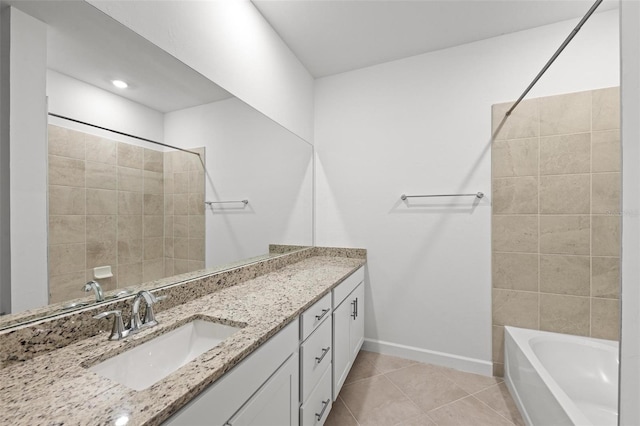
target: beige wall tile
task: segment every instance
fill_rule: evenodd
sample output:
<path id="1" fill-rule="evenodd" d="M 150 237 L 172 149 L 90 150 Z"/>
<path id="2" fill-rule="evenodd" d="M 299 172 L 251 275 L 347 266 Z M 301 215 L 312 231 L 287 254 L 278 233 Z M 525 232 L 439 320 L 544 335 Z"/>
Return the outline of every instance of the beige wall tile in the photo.
<path id="1" fill-rule="evenodd" d="M 179 259 L 188 260 L 189 241 L 188 238 L 174 238 L 174 258 Z"/>
<path id="2" fill-rule="evenodd" d="M 54 155 L 83 160 L 85 159 L 85 139 L 83 133 L 69 129 L 60 127 L 53 125 L 48 125 L 48 151 L 50 155 Z"/>
<path id="3" fill-rule="evenodd" d="M 164 257 L 169 258 L 173 258 L 174 256 L 174 238 L 164 238 Z"/>
<path id="4" fill-rule="evenodd" d="M 591 180 L 589 174 L 582 174 L 580 175 L 564 175 L 544 176 L 540 178 L 540 214 L 590 214 L 590 184 Z"/>
<path id="5" fill-rule="evenodd" d="M 87 215 L 106 215 L 117 214 L 118 210 L 117 195 L 117 191 L 113 190 L 91 189 L 86 189 L 86 209 Z"/>
<path id="6" fill-rule="evenodd" d="M 98 242 L 108 240 L 113 241 L 117 240 L 117 215 L 93 215 L 86 217 L 86 240 Z"/>
<path id="7" fill-rule="evenodd" d="M 538 220 L 537 216 L 494 216 L 492 219 L 492 226 L 493 230 L 492 235 L 492 247 L 494 251 L 513 252 L 526 252 L 530 253 L 537 252 L 538 246 Z"/>
<path id="8" fill-rule="evenodd" d="M 597 130 L 620 129 L 620 91 L 618 86 L 610 88 L 595 90 L 592 93 L 592 126 L 593 130 Z"/>
<path id="9" fill-rule="evenodd" d="M 200 171 L 189 171 L 189 193 L 204 193 L 204 188 L 205 184 L 204 177 L 204 173 Z"/>
<path id="10" fill-rule="evenodd" d="M 492 361 L 497 362 L 504 363 L 504 326 L 497 326 L 493 325 L 492 328 Z"/>
<path id="11" fill-rule="evenodd" d="M 121 240 L 138 239 L 142 239 L 143 235 L 143 224 L 141 215 L 118 215 L 118 239 Z"/>
<path id="12" fill-rule="evenodd" d="M 163 172 L 166 174 L 170 173 L 171 175 L 173 172 L 173 158 L 175 154 L 175 152 L 164 152 L 163 155 Z"/>
<path id="13" fill-rule="evenodd" d="M 127 167 L 117 167 L 118 179 L 118 191 L 143 192 L 143 171 L 140 169 L 131 168 Z"/>
<path id="14" fill-rule="evenodd" d="M 195 155 L 191 154 L 187 154 L 187 158 L 189 165 L 189 171 L 193 171 L 204 172 L 204 147 L 201 148 L 193 148 L 192 151 L 200 154 Z"/>
<path id="15" fill-rule="evenodd" d="M 620 306 L 619 300 L 592 298 L 591 303 L 592 314 L 591 319 L 591 337 L 613 340 L 619 340 L 619 332 L 620 328 L 619 317 L 620 313 L 619 304 Z"/>
<path id="16" fill-rule="evenodd" d="M 620 256 L 620 216 L 592 216 L 592 255 L 597 256 Z"/>
<path id="17" fill-rule="evenodd" d="M 540 138 L 540 175 L 546 175 L 590 173 L 591 169 L 591 140 L 590 133 L 582 133 L 568 135 L 544 137 Z"/>
<path id="18" fill-rule="evenodd" d="M 191 237 L 188 241 L 189 246 L 188 249 L 188 256 L 189 260 L 204 261 L 205 255 L 205 244 L 204 239 L 191 239 Z"/>
<path id="19" fill-rule="evenodd" d="M 103 163 L 111 165 L 116 165 L 116 154 L 117 146 L 115 141 L 89 134 L 85 134 L 86 148 L 86 160 L 89 161 Z"/>
<path id="20" fill-rule="evenodd" d="M 164 265 L 165 270 L 164 271 L 165 277 L 169 277 L 174 275 L 175 274 L 174 269 L 174 259 L 172 258 L 165 258 Z"/>
<path id="21" fill-rule="evenodd" d="M 540 255 L 540 292 L 582 296 L 590 296 L 590 256 L 585 256 Z"/>
<path id="22" fill-rule="evenodd" d="M 85 271 L 85 258 L 86 246 L 83 242 L 82 244 L 72 244 L 50 245 L 49 248 L 49 275 L 54 276 L 76 272 Z"/>
<path id="23" fill-rule="evenodd" d="M 164 226 L 164 236 L 167 237 L 174 237 L 174 216 L 171 216 L 165 215 Z"/>
<path id="24" fill-rule="evenodd" d="M 189 236 L 188 232 L 189 216 L 185 215 L 175 215 L 173 222 L 173 236 L 179 238 L 188 238 Z"/>
<path id="25" fill-rule="evenodd" d="M 565 254 L 588 255 L 590 252 L 590 223 L 589 216 L 540 216 L 540 253 L 551 254 Z"/>
<path id="26" fill-rule="evenodd" d="M 537 98 L 532 100 L 526 100 L 520 103 L 510 116 L 505 119 L 505 114 L 512 106 L 513 102 L 498 104 L 492 106 L 492 134 L 494 140 L 516 139 L 536 137 L 539 135 L 538 130 L 538 123 L 539 115 Z"/>
<path id="27" fill-rule="evenodd" d="M 621 178 L 620 173 L 598 173 L 592 175 L 592 214 L 618 214 L 621 210 Z"/>
<path id="28" fill-rule="evenodd" d="M 143 211 L 145 215 L 164 215 L 164 195 L 160 194 L 144 194 L 143 201 Z"/>
<path id="29" fill-rule="evenodd" d="M 188 194 L 173 194 L 174 206 L 174 215 L 185 215 L 189 214 L 189 210 L 188 201 L 189 201 Z"/>
<path id="30" fill-rule="evenodd" d="M 160 259 L 151 260 L 143 262 L 143 281 L 146 282 L 157 280 L 163 278 L 165 270 L 164 261 L 161 257 Z"/>
<path id="31" fill-rule="evenodd" d="M 538 176 L 539 142 L 538 138 L 527 139 L 505 140 L 506 141 L 495 140 L 492 144 L 492 178 L 506 177 L 527 176 Z"/>
<path id="32" fill-rule="evenodd" d="M 93 242 L 87 242 L 86 263 L 86 268 L 91 269 L 100 266 L 116 265 L 116 241 L 95 241 Z"/>
<path id="33" fill-rule="evenodd" d="M 143 230 L 143 234 L 145 238 L 152 237 L 164 237 L 164 220 L 163 216 L 144 216 L 143 221 L 144 226 Z"/>
<path id="34" fill-rule="evenodd" d="M 204 269 L 205 265 L 204 261 L 199 261 L 189 260 L 187 264 L 188 264 L 188 271 L 190 272 Z"/>
<path id="35" fill-rule="evenodd" d="M 118 275 L 118 284 L 119 288 L 135 285 L 139 284 L 143 282 L 143 264 L 141 263 L 137 263 L 122 265 L 119 266 Z"/>
<path id="36" fill-rule="evenodd" d="M 117 245 L 118 249 L 117 256 L 119 266 L 123 264 L 137 263 L 142 261 L 143 257 L 143 240 L 119 240 Z"/>
<path id="37" fill-rule="evenodd" d="M 493 376 L 498 377 L 504 377 L 504 363 L 500 363 L 494 362 L 493 365 Z"/>
<path id="38" fill-rule="evenodd" d="M 592 257 L 591 297 L 619 298 L 620 292 L 620 258 L 614 257 Z"/>
<path id="39" fill-rule="evenodd" d="M 179 173 L 174 173 L 173 185 L 174 193 L 179 194 L 189 193 L 189 172 L 181 172 Z"/>
<path id="40" fill-rule="evenodd" d="M 183 172 L 189 171 L 189 162 L 187 156 L 192 155 L 182 151 L 172 152 L 172 168 L 174 173 Z"/>
<path id="41" fill-rule="evenodd" d="M 147 171 L 146 170 L 143 172 L 144 178 L 144 192 L 147 194 L 164 194 L 164 181 L 163 174 L 159 172 Z"/>
<path id="42" fill-rule="evenodd" d="M 143 169 L 143 148 L 125 143 L 118 142 L 117 145 L 117 162 L 118 166 L 120 166 L 132 168 Z"/>
<path id="43" fill-rule="evenodd" d="M 539 99 L 540 117 L 540 136 L 567 134 L 585 132 L 591 131 L 591 92 L 579 92 L 577 93 L 565 94 L 541 98 Z"/>
<path id="44" fill-rule="evenodd" d="M 205 219 L 204 215 L 194 216 L 196 215 L 189 215 L 188 218 L 189 223 L 188 238 L 205 238 Z"/>
<path id="45" fill-rule="evenodd" d="M 150 149 L 144 148 L 144 170 L 163 173 L 164 156 L 162 152 Z"/>
<path id="46" fill-rule="evenodd" d="M 143 258 L 145 261 L 162 258 L 164 255 L 164 248 L 163 246 L 164 240 L 161 236 L 160 238 L 144 238 L 144 256 Z"/>
<path id="47" fill-rule="evenodd" d="M 76 216 L 65 215 L 63 216 L 49 216 L 49 245 L 60 244 L 85 243 L 85 229 L 86 223 L 85 216 L 74 215 Z"/>
<path id="48" fill-rule="evenodd" d="M 164 173 L 163 181 L 164 189 L 164 193 L 167 194 L 171 194 L 175 193 L 175 185 L 174 174 L 172 173 L 166 174 L 168 173 Z"/>
<path id="49" fill-rule="evenodd" d="M 118 191 L 118 215 L 142 215 L 143 209 L 143 194 L 134 192 L 126 192 Z"/>
<path id="50" fill-rule="evenodd" d="M 113 190 L 117 189 L 117 175 L 116 166 L 112 165 L 95 162 L 86 162 L 86 187 L 90 188 L 109 189 Z"/>
<path id="51" fill-rule="evenodd" d="M 492 180 L 492 205 L 494 214 L 538 214 L 538 179 L 535 177 L 516 177 L 514 178 L 501 178 Z"/>
<path id="52" fill-rule="evenodd" d="M 85 292 L 81 289 L 86 282 L 84 272 L 74 272 L 72 273 L 56 276 L 49 278 L 49 303 L 60 303 L 75 298 L 80 298 L 85 296 Z"/>
<path id="53" fill-rule="evenodd" d="M 592 172 L 616 172 L 621 170 L 621 155 L 620 130 L 611 130 L 609 131 L 600 131 L 592 133 Z"/>
<path id="54" fill-rule="evenodd" d="M 56 185 L 78 187 L 85 187 L 85 161 L 56 156 L 49 155 L 48 159 L 49 161 L 48 166 L 49 168 L 48 173 L 49 185 Z"/>
<path id="55" fill-rule="evenodd" d="M 178 258 L 174 259 L 174 274 L 181 274 L 189 272 L 191 272 L 189 261 L 185 259 L 176 259 Z"/>
<path id="56" fill-rule="evenodd" d="M 519 327 L 538 329 L 538 293 L 498 289 L 493 289 L 493 301 L 492 305 L 493 317 L 493 325 L 509 325 Z"/>
<path id="57" fill-rule="evenodd" d="M 53 185 L 49 185 L 49 215 L 84 215 L 86 211 L 85 208 L 85 189 L 77 187 L 70 187 Z"/>
<path id="58" fill-rule="evenodd" d="M 204 208 L 205 206 L 204 201 L 204 194 L 200 193 L 190 193 L 188 201 L 189 204 L 188 209 L 188 215 L 204 215 Z"/>
<path id="59" fill-rule="evenodd" d="M 549 294 L 542 293 L 540 296 L 540 329 L 542 330 L 584 336 L 588 336 L 590 326 L 589 322 L 590 314 L 590 298 L 573 296 Z"/>
<path id="60" fill-rule="evenodd" d="M 492 260 L 493 264 L 492 273 L 493 288 L 497 288 L 527 291 L 538 291 L 538 254 L 510 253 L 493 253 Z"/>
<path id="61" fill-rule="evenodd" d="M 172 194 L 165 194 L 164 197 L 164 214 L 167 215 L 173 215 L 174 213 L 174 195 Z"/>

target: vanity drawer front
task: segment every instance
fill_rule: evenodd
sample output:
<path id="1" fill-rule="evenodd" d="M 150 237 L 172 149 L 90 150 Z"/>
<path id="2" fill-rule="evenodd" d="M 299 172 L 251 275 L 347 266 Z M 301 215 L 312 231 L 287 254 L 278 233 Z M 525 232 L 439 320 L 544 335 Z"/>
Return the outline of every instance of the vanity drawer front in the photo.
<path id="1" fill-rule="evenodd" d="M 332 336 L 331 318 L 325 320 L 311 336 L 301 346 L 301 401 L 304 403 L 307 399 L 325 371 L 330 366 L 332 359 L 332 352 L 331 348 Z"/>
<path id="2" fill-rule="evenodd" d="M 333 309 L 337 308 L 342 302 L 364 279 L 364 267 L 361 267 L 343 281 L 343 282 L 333 289 Z"/>
<path id="3" fill-rule="evenodd" d="M 331 293 L 327 293 L 323 298 L 318 301 L 304 312 L 301 316 L 301 332 L 300 337 L 303 342 L 312 333 L 315 328 L 321 324 L 324 319 L 331 316 Z"/>
<path id="4" fill-rule="evenodd" d="M 332 407 L 331 372 L 331 368 L 328 368 L 324 373 L 318 384 L 314 389 L 308 400 L 302 405 L 300 414 L 301 426 L 316 426 L 323 425 Z"/>

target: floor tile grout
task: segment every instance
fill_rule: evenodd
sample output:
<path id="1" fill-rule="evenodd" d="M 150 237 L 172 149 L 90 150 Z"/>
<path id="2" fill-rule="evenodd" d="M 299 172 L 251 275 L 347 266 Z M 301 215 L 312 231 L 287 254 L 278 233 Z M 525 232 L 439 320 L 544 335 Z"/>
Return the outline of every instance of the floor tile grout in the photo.
<path id="1" fill-rule="evenodd" d="M 341 397 L 339 393 L 338 398 L 345 407 L 350 415 L 351 415 L 357 425 L 361 425 L 360 424 L 357 419 L 348 406 L 345 401 L 341 398 Z"/>
<path id="2" fill-rule="evenodd" d="M 396 389 L 418 408 L 418 410 L 429 418 L 433 423 L 437 425 L 437 424 L 433 419 L 428 413 L 428 412 L 424 410 L 410 397 L 403 391 L 399 387 L 391 378 L 387 377 L 385 372 L 385 376 L 396 388 Z M 401 370 L 399 369 L 397 370 L 393 370 L 396 371 Z M 412 364 L 411 366 L 415 365 L 416 364 Z"/>
<path id="3" fill-rule="evenodd" d="M 515 423 L 510 419 L 506 417 L 493 408 L 483 401 L 473 395 L 470 395 L 473 397 L 478 401 L 487 407 L 498 415 L 506 420 L 515 426 Z"/>

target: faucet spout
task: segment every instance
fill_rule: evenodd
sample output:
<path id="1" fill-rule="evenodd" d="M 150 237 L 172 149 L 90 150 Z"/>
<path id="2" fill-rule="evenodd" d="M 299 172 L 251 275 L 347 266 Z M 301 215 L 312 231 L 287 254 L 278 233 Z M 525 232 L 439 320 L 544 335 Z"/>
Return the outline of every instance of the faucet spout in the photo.
<path id="1" fill-rule="evenodd" d="M 99 302 L 104 301 L 104 296 L 103 291 L 99 283 L 93 280 L 87 283 L 83 286 L 83 290 L 86 292 L 91 292 L 89 291 L 93 290 L 95 294 L 96 302 Z"/>
<path id="2" fill-rule="evenodd" d="M 153 309 L 153 305 L 158 301 L 164 299 L 166 296 L 157 297 L 148 291 L 142 290 L 136 294 L 132 304 L 131 322 L 130 325 L 131 330 L 138 330 L 143 327 L 148 327 L 156 325 L 157 323 Z M 143 299 L 146 305 L 146 309 L 144 319 L 140 319 L 140 304 Z"/>

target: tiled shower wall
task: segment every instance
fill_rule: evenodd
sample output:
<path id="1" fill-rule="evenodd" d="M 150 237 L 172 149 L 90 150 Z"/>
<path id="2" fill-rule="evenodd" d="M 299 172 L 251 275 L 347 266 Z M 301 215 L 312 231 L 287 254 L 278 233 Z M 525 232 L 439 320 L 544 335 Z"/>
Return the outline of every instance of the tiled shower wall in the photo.
<path id="1" fill-rule="evenodd" d="M 165 217 L 173 212 L 176 201 L 182 205 L 183 199 L 174 200 L 173 191 L 166 191 L 174 182 L 166 180 L 165 169 L 189 169 L 188 157 L 174 157 L 172 152 L 167 153 L 107 139 L 49 124 L 49 282 L 50 304 L 83 296 L 82 285 L 93 278 L 93 267 L 111 266 L 114 277 L 98 280 L 106 291 L 174 275 L 173 262 L 165 259 L 165 243 L 167 235 L 173 238 L 173 229 L 166 230 Z M 204 202 L 204 179 L 203 174 L 200 196 Z M 204 239 L 204 226 L 198 229 L 200 239 Z M 200 259 L 203 267 L 204 249 Z"/>
<path id="2" fill-rule="evenodd" d="M 617 340 L 619 336 L 620 224 L 620 196 L 621 192 L 619 88 L 604 89 L 528 100 L 520 104 L 511 116 L 503 122 L 505 113 L 512 103 L 494 105 L 492 113 L 493 132 L 492 157 L 492 274 L 493 350 L 494 372 L 499 375 L 503 374 L 504 325 Z"/>

